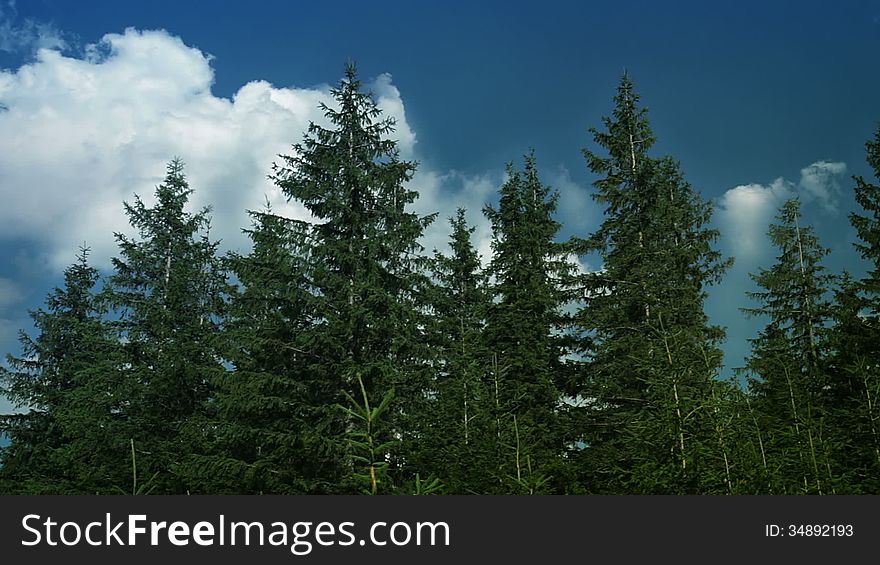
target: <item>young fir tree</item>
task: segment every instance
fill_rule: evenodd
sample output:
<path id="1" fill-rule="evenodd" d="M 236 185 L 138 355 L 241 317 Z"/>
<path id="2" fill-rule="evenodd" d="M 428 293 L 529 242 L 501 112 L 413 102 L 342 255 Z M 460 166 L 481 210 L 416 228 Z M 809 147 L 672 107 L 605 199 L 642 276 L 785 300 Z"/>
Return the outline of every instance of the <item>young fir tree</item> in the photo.
<path id="1" fill-rule="evenodd" d="M 487 313 L 485 344 L 493 360 L 486 384 L 492 395 L 492 414 L 496 447 L 494 466 L 498 493 L 541 493 L 549 490 L 562 491 L 567 483 L 561 457 L 565 448 L 559 417 L 561 396 L 557 381 L 564 372 L 562 340 L 559 334 L 564 325 L 563 305 L 573 268 L 567 258 L 566 247 L 555 241 L 560 225 L 553 217 L 559 196 L 540 181 L 534 154 L 528 154 L 522 171 L 508 165 L 508 178 L 500 190 L 500 198 L 497 208 L 487 206 L 484 211 L 493 229 L 493 257 L 488 272 L 494 279 L 492 289 L 494 301 Z"/>
<path id="2" fill-rule="evenodd" d="M 779 251 L 775 265 L 752 276 L 761 290 L 748 293 L 759 305 L 745 310 L 747 314 L 767 317 L 768 325 L 752 342 L 752 351 L 746 366 L 760 429 L 764 431 L 767 467 L 765 475 L 770 494 L 818 493 L 827 495 L 836 491 L 836 478 L 829 455 L 829 439 L 826 434 L 826 409 L 822 392 L 828 382 L 824 370 L 828 349 L 826 330 L 831 308 L 826 297 L 833 280 L 820 263 L 829 250 L 821 246 L 811 227 L 801 225 L 800 201 L 792 198 L 782 205 L 775 224 L 771 224 L 769 234 L 771 242 Z"/>
<path id="3" fill-rule="evenodd" d="M 275 169 L 274 180 L 287 196 L 302 203 L 315 219 L 309 238 L 310 280 L 316 294 L 316 324 L 309 333 L 305 347 L 311 362 L 306 379 L 327 394 L 312 408 L 323 415 L 318 429 L 330 432 L 351 424 L 350 415 L 342 409 L 334 412 L 328 407 L 349 405 L 345 396 L 361 399 L 360 379 L 371 403 L 377 406 L 391 390 L 395 390 L 391 405 L 371 432 L 382 445 L 391 439 L 400 440 L 391 458 L 390 475 L 399 474 L 406 461 L 403 446 L 419 439 L 412 437 L 413 419 L 424 411 L 427 377 L 424 346 L 426 267 L 418 239 L 434 217 L 420 217 L 408 209 L 418 195 L 405 186 L 415 170 L 415 163 L 400 159 L 396 141 L 387 137 L 394 130 L 394 119 L 384 118 L 371 93 L 362 91 L 355 67 L 350 63 L 341 82 L 331 91 L 336 107 L 322 106 L 330 128 L 312 124 L 302 143 Z M 387 492 L 388 484 L 382 484 L 378 491 Z"/>
<path id="4" fill-rule="evenodd" d="M 316 398 L 326 397 L 329 392 L 316 390 L 305 376 L 306 363 L 303 339 L 312 322 L 312 297 L 309 287 L 304 237 L 308 229 L 306 223 L 276 215 L 267 204 L 266 211 L 249 213 L 253 220 L 252 228 L 245 230 L 254 245 L 249 255 L 230 253 L 226 260 L 229 271 L 238 281 L 227 306 L 223 335 L 224 356 L 233 367 L 219 377 L 209 405 L 211 438 L 207 453 L 194 457 L 192 468 L 201 484 L 198 492 L 252 494 L 289 494 L 323 492 L 333 490 L 325 482 L 333 479 L 334 471 L 324 468 L 328 455 L 333 453 L 335 446 L 326 444 L 329 431 L 312 426 L 320 419 L 306 410 L 314 409 Z M 335 483 L 341 478 L 337 467 Z"/>
<path id="5" fill-rule="evenodd" d="M 109 280 L 108 299 L 118 314 L 116 325 L 124 345 L 125 362 L 120 377 L 129 394 L 122 411 L 128 426 L 128 437 L 109 437 L 108 441 L 130 446 L 134 442 L 138 471 L 145 477 L 155 475 L 156 493 L 186 492 L 184 476 L 190 473 L 181 465 L 203 440 L 200 422 L 205 401 L 209 398 L 211 381 L 224 370 L 219 355 L 217 334 L 226 282 L 216 256 L 217 244 L 208 239 L 209 209 L 193 213 L 184 210 L 192 191 L 184 177 L 182 161 L 175 159 L 168 165 L 165 180 L 155 189 L 156 203 L 148 208 L 137 195 L 133 204 L 125 203 L 125 211 L 138 234 L 135 239 L 116 233 L 120 256 L 113 259 L 114 272 Z"/>
<path id="6" fill-rule="evenodd" d="M 494 451 L 494 437 L 492 433 L 492 396 L 485 380 L 489 367 L 488 356 L 482 334 L 491 299 L 478 254 L 471 241 L 474 228 L 467 225 L 464 209 L 459 208 L 455 217 L 451 218 L 450 255 L 435 252 L 433 269 L 435 284 L 432 301 L 433 311 L 434 349 L 437 353 L 437 377 L 432 388 L 433 397 L 421 436 L 423 441 L 417 466 L 426 478 L 432 474 L 440 478 L 447 494 L 469 494 L 491 492 L 495 487 L 489 455 Z"/>
<path id="7" fill-rule="evenodd" d="M 88 249 L 82 247 L 76 261 L 64 271 L 64 288 L 57 288 L 48 295 L 45 307 L 32 311 L 31 316 L 38 334 L 35 338 L 22 331 L 19 338 L 22 348 L 22 357 L 7 356 L 8 369 L 0 368 L 0 381 L 4 385 L 2 390 L 17 407 L 28 409 L 25 413 L 0 416 L 0 433 L 5 433 L 11 440 L 0 462 L 0 480 L 6 480 L 9 489 L 25 494 L 91 493 L 94 486 L 93 478 L 104 446 L 100 443 L 86 447 L 82 443 L 97 416 L 89 402 L 89 369 L 102 359 L 112 358 L 113 343 L 102 317 L 105 310 L 93 292 L 99 277 L 98 270 L 88 264 Z"/>
<path id="8" fill-rule="evenodd" d="M 718 280 L 728 264 L 713 247 L 719 232 L 708 227 L 713 208 L 683 179 L 678 164 L 669 158 L 652 158 L 648 153 L 655 139 L 630 78 L 625 74 L 616 90 L 614 115 L 604 118 L 605 131 L 591 130 L 595 142 L 606 154 L 584 150 L 590 170 L 597 175 L 595 200 L 605 206 L 605 218 L 597 231 L 585 240 L 579 240 L 580 253 L 599 255 L 603 269 L 583 276 L 583 306 L 577 314 L 577 326 L 583 337 L 584 379 L 571 390 L 585 408 L 579 411 L 583 429 L 579 457 L 587 490 L 610 493 L 697 493 L 730 491 L 724 452 L 713 417 L 715 377 L 720 366 L 722 330 L 709 324 L 704 310 L 705 288 Z"/>

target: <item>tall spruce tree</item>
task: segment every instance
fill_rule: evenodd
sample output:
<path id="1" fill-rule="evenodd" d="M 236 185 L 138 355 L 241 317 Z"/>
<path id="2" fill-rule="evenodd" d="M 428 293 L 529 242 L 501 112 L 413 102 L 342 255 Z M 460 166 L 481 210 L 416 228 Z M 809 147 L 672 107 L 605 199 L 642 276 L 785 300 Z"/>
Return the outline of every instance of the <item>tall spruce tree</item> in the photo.
<path id="1" fill-rule="evenodd" d="M 752 352 L 745 367 L 760 427 L 764 431 L 767 456 L 766 480 L 770 494 L 786 494 L 805 493 L 830 494 L 836 491 L 838 479 L 832 468 L 829 440 L 826 430 L 826 404 L 823 400 L 825 386 L 829 383 L 824 368 L 828 352 L 827 327 L 831 312 L 827 296 L 835 278 L 825 272 L 821 262 L 828 250 L 820 245 L 812 227 L 802 225 L 800 202 L 795 198 L 784 203 L 769 230 L 770 241 L 779 251 L 775 265 L 752 276 L 760 290 L 748 293 L 758 306 L 744 310 L 747 314 L 765 316 L 768 320 L 766 327 L 752 342 Z"/>
<path id="2" fill-rule="evenodd" d="M 371 403 L 377 405 L 393 389 L 393 402 L 371 433 L 383 444 L 394 439 L 397 447 L 385 456 L 392 462 L 390 476 L 397 476 L 398 485 L 409 478 L 399 476 L 406 464 L 405 446 L 419 439 L 412 436 L 412 419 L 423 412 L 428 375 L 424 348 L 426 265 L 418 239 L 434 217 L 421 217 L 408 210 L 418 193 L 406 187 L 417 165 L 400 158 L 396 141 L 387 137 L 394 131 L 394 120 L 383 115 L 371 93 L 363 91 L 354 64 L 349 64 L 340 83 L 331 91 L 336 107 L 322 106 L 330 128 L 312 124 L 304 138 L 273 172 L 276 183 L 289 198 L 299 201 L 311 212 L 314 222 L 309 239 L 310 277 L 316 296 L 316 323 L 304 345 L 312 361 L 307 378 L 327 394 L 316 401 L 325 414 L 320 429 L 333 430 L 347 427 L 350 413 L 325 410 L 334 405 L 347 406 L 346 394 L 355 399 L 361 398 L 360 381 Z M 388 491 L 387 483 L 378 489 Z"/>
<path id="3" fill-rule="evenodd" d="M 114 272 L 110 277 L 106 296 L 118 314 L 115 324 L 124 347 L 125 362 L 120 377 L 129 397 L 120 409 L 126 421 L 128 433 L 107 440 L 135 449 L 138 472 L 145 477 L 154 477 L 155 493 L 179 493 L 187 490 L 182 464 L 203 440 L 200 424 L 204 404 L 209 397 L 212 381 L 224 368 L 219 355 L 217 335 L 226 281 L 216 255 L 217 243 L 208 240 L 209 208 L 192 213 L 185 209 L 192 191 L 185 178 L 181 161 L 176 159 L 168 164 L 165 180 L 156 188 L 154 205 L 148 208 L 137 195 L 133 204 L 125 203 L 125 211 L 138 235 L 134 239 L 116 233 L 120 256 L 113 259 Z"/>
<path id="4" fill-rule="evenodd" d="M 421 436 L 423 440 L 417 465 L 425 478 L 433 474 L 440 478 L 447 494 L 473 494 L 491 492 L 496 486 L 489 457 L 494 451 L 494 436 L 492 432 L 492 396 L 486 382 L 489 365 L 489 357 L 483 339 L 486 316 L 491 303 L 487 278 L 482 269 L 479 255 L 471 240 L 475 228 L 468 226 L 464 209 L 459 208 L 455 217 L 450 218 L 451 233 L 449 243 L 451 255 L 435 252 L 433 269 L 435 284 L 432 301 L 434 337 L 432 343 L 437 357 L 437 376 L 432 387 L 432 398 L 423 422 Z"/>
<path id="5" fill-rule="evenodd" d="M 31 317 L 38 335 L 32 337 L 22 330 L 19 337 L 23 355 L 6 357 L 9 369 L 0 369 L 3 391 L 18 407 L 28 409 L 25 413 L 0 416 L 0 433 L 5 433 L 11 440 L 0 461 L 0 478 L 15 492 L 30 494 L 89 493 L 100 488 L 102 465 L 103 444 L 85 445 L 83 439 L 94 439 L 92 431 L 100 416 L 95 410 L 91 395 L 96 392 L 89 380 L 90 369 L 101 360 L 112 359 L 114 344 L 102 319 L 104 308 L 93 291 L 99 280 L 98 270 L 88 264 L 88 249 L 82 247 L 76 261 L 64 271 L 64 288 L 56 288 L 47 297 L 44 307 L 31 311 Z"/>
<path id="6" fill-rule="evenodd" d="M 251 494 L 293 494 L 331 492 L 341 478 L 340 453 L 330 457 L 332 469 L 327 468 L 327 458 L 339 449 L 328 438 L 344 431 L 320 429 L 320 419 L 314 413 L 333 391 L 316 390 L 317 383 L 306 378 L 308 364 L 303 341 L 313 322 L 306 244 L 307 223 L 276 215 L 268 205 L 263 212 L 251 212 L 252 228 L 245 231 L 254 245 L 249 254 L 230 253 L 226 260 L 227 267 L 238 283 L 229 300 L 223 331 L 224 356 L 231 363 L 231 370 L 220 375 L 208 407 L 210 438 L 207 452 L 192 458 L 190 481 L 199 480 L 201 492 Z"/>
<path id="7" fill-rule="evenodd" d="M 540 181 L 535 156 L 527 154 L 522 171 L 508 165 L 508 179 L 500 189 L 500 199 L 497 207 L 487 206 L 484 211 L 493 228 L 493 257 L 488 271 L 494 280 L 492 288 L 494 300 L 486 315 L 485 344 L 493 360 L 486 384 L 492 394 L 494 433 L 497 442 L 494 468 L 500 493 L 539 493 L 564 491 L 566 480 L 562 457 L 564 446 L 559 416 L 561 399 L 558 377 L 564 373 L 562 340 L 559 334 L 564 328 L 563 306 L 573 269 L 568 259 L 566 246 L 555 241 L 560 225 L 553 217 L 559 195 Z"/>
<path id="8" fill-rule="evenodd" d="M 586 361 L 582 380 L 570 391 L 581 400 L 580 418 L 583 426 L 579 454 L 586 489 L 597 493 L 689 493 L 729 491 L 723 451 L 712 421 L 715 378 L 722 361 L 719 346 L 724 331 L 709 324 L 703 307 L 707 286 L 717 281 L 728 264 L 712 246 L 719 233 L 708 227 L 713 208 L 684 180 L 678 164 L 669 158 L 652 158 L 648 152 L 655 140 L 630 78 L 625 74 L 618 85 L 613 116 L 604 118 L 605 131 L 591 130 L 595 142 L 605 154 L 584 149 L 590 170 L 596 175 L 594 200 L 605 206 L 605 219 L 594 234 L 577 242 L 581 254 L 598 254 L 603 268 L 583 277 L 583 306 L 576 315 Z"/>
<path id="9" fill-rule="evenodd" d="M 826 393 L 833 424 L 832 429 L 835 435 L 833 460 L 846 476 L 845 484 L 848 492 L 880 494 L 880 322 L 880 209 L 880 127 L 873 138 L 866 143 L 867 161 L 874 174 L 874 182 L 869 182 L 862 177 L 855 177 L 855 198 L 864 211 L 850 214 L 850 219 L 860 239 L 855 248 L 869 264 L 867 275 L 858 281 L 845 277 L 835 297 L 833 309 L 834 329 L 831 335 L 831 351 L 828 370 L 830 376 Z"/>

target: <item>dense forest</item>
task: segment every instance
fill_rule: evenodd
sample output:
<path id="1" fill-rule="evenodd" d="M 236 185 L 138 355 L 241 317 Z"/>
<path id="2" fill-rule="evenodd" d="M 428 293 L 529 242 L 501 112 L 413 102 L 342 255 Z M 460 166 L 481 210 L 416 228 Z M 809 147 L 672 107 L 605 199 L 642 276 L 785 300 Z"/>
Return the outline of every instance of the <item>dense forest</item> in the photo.
<path id="1" fill-rule="evenodd" d="M 556 192 L 542 181 L 534 152 L 510 164 L 496 203 L 482 210 L 492 229 L 492 257 L 480 258 L 463 209 L 449 219 L 412 213 L 414 162 L 403 160 L 390 134 L 395 130 L 350 65 L 332 93 L 326 128 L 315 124 L 269 172 L 280 191 L 312 213 L 309 223 L 278 214 L 268 207 L 250 212 L 249 251 L 222 254 L 210 236 L 210 209 L 189 210 L 190 187 L 181 160 L 173 159 L 150 207 L 137 197 L 123 205 L 133 234 L 115 234 L 119 249 L 107 274 L 90 264 L 87 247 L 64 272 L 64 280 L 32 314 L 35 332 L 20 334 L 21 349 L 0 370 L 1 389 L 22 411 L 0 417 L 0 430 L 11 442 L 0 451 L 0 493 L 35 494 L 880 494 L 880 131 L 865 144 L 874 179 L 854 178 L 854 195 L 862 210 L 850 216 L 867 275 L 861 279 L 822 268 L 828 251 L 802 218 L 798 199 L 787 200 L 768 229 L 776 261 L 752 274 L 757 289 L 745 314 L 765 322 L 738 377 L 721 379 L 723 328 L 711 324 L 704 308 L 708 287 L 721 281 L 733 259 L 719 253 L 712 206 L 688 183 L 676 159 L 652 153 L 655 138 L 633 83 L 625 74 L 617 87 L 613 113 L 594 128 L 583 152 L 604 217 L 595 232 L 560 240 Z M 429 253 L 418 242 L 433 221 L 449 221 L 449 251 Z M 602 269 L 585 273 L 572 258 L 598 257 Z"/>

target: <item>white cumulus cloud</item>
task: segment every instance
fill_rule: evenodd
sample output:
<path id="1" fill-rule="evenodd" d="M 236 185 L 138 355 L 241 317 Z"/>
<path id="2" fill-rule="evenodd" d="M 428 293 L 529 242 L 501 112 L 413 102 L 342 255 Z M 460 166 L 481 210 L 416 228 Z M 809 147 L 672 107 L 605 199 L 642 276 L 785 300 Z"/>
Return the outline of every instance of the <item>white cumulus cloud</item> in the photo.
<path id="1" fill-rule="evenodd" d="M 846 164 L 841 162 L 818 161 L 800 170 L 801 176 L 799 186 L 806 199 L 817 201 L 827 212 L 837 213 L 839 196 L 842 190 L 839 179 L 847 170 Z"/>
<path id="2" fill-rule="evenodd" d="M 817 204 L 822 212 L 835 215 L 838 210 L 838 200 L 841 190 L 840 178 L 847 170 L 846 164 L 841 162 L 817 161 L 801 169 L 797 184 L 780 177 L 769 184 L 749 184 L 737 186 L 726 191 L 719 200 L 718 213 L 724 242 L 739 260 L 751 261 L 757 259 L 770 249 L 766 234 L 781 204 L 789 198 L 799 197 L 803 202 Z"/>
<path id="3" fill-rule="evenodd" d="M 720 200 L 718 210 L 724 240 L 738 259 L 754 259 L 766 250 L 766 232 L 771 221 L 780 205 L 795 194 L 793 186 L 786 180 L 779 178 L 768 185 L 754 184 L 741 185 L 727 190 Z"/>
<path id="4" fill-rule="evenodd" d="M 149 203 L 171 157 L 180 156 L 194 194 L 192 206 L 213 205 L 212 237 L 224 239 L 225 247 L 239 247 L 245 243 L 239 229 L 250 224 L 244 210 L 259 208 L 268 197 L 277 211 L 306 219 L 307 211 L 286 199 L 267 177 L 278 154 L 291 152 L 291 144 L 300 141 L 310 122 L 327 123 L 318 104 L 333 104 L 328 87 L 304 88 L 278 87 L 260 79 L 245 84 L 229 99 L 212 94 L 214 77 L 210 56 L 166 32 L 128 29 L 122 34 L 106 34 L 99 43 L 86 47 L 84 57 L 71 57 L 53 49 L 41 49 L 32 63 L 0 73 L 0 131 L 9 132 L 0 138 L 0 190 L 6 197 L 0 212 L 0 237 L 24 237 L 47 244 L 54 269 L 72 262 L 79 243 L 91 245 L 95 262 L 103 266 L 115 252 L 114 232 L 130 233 L 121 203 L 137 193 Z M 372 88 L 384 113 L 398 119 L 396 135 L 404 158 L 412 154 L 416 136 L 407 123 L 400 93 L 385 74 L 366 86 Z"/>

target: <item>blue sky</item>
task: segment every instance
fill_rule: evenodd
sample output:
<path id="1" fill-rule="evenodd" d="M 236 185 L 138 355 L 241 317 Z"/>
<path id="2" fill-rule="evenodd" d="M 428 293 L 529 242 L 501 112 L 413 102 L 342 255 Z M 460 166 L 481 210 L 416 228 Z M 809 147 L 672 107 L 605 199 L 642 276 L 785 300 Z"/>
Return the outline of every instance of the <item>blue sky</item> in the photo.
<path id="1" fill-rule="evenodd" d="M 719 6 L 704 2 L 335 2 L 117 2 L 41 0 L 0 0 L 0 337 L 0 350 L 18 352 L 15 331 L 29 327 L 27 310 L 39 305 L 83 240 L 94 248 L 95 261 L 105 266 L 114 252 L 112 232 L 127 230 L 121 203 L 137 192 L 148 198 L 173 154 L 184 158 L 197 203 L 215 206 L 213 233 L 229 248 L 243 248 L 244 210 L 281 197 L 265 179 L 274 156 L 299 140 L 309 120 L 322 120 L 317 107 L 352 58 L 388 113 L 399 120 L 398 136 L 404 155 L 422 163 L 413 185 L 421 190 L 420 211 L 448 216 L 457 204 L 469 206 L 473 223 L 502 180 L 503 165 L 535 147 L 544 180 L 560 191 L 564 235 L 589 233 L 601 221 L 601 210 L 590 199 L 592 180 L 579 149 L 591 143 L 587 130 L 609 112 L 615 85 L 625 68 L 633 76 L 658 138 L 655 154 L 671 154 L 680 161 L 688 180 L 716 205 L 715 223 L 724 233 L 719 247 L 738 261 L 722 286 L 712 291 L 708 306 L 714 321 L 728 327 L 727 368 L 740 365 L 757 322 L 744 320 L 737 308 L 747 305 L 748 272 L 773 261 L 764 233 L 777 205 L 785 198 L 799 193 L 806 203 L 804 212 L 833 252 L 826 265 L 860 274 L 864 268 L 851 248 L 852 174 L 868 175 L 863 146 L 880 124 L 880 0 L 842 2 L 740 2 Z M 442 218 L 424 239 L 428 248 L 444 245 L 446 222 Z M 488 230 L 483 223 L 477 233 L 482 250 L 488 253 Z M 288 204 L 283 211 L 302 216 L 303 209 Z"/>

